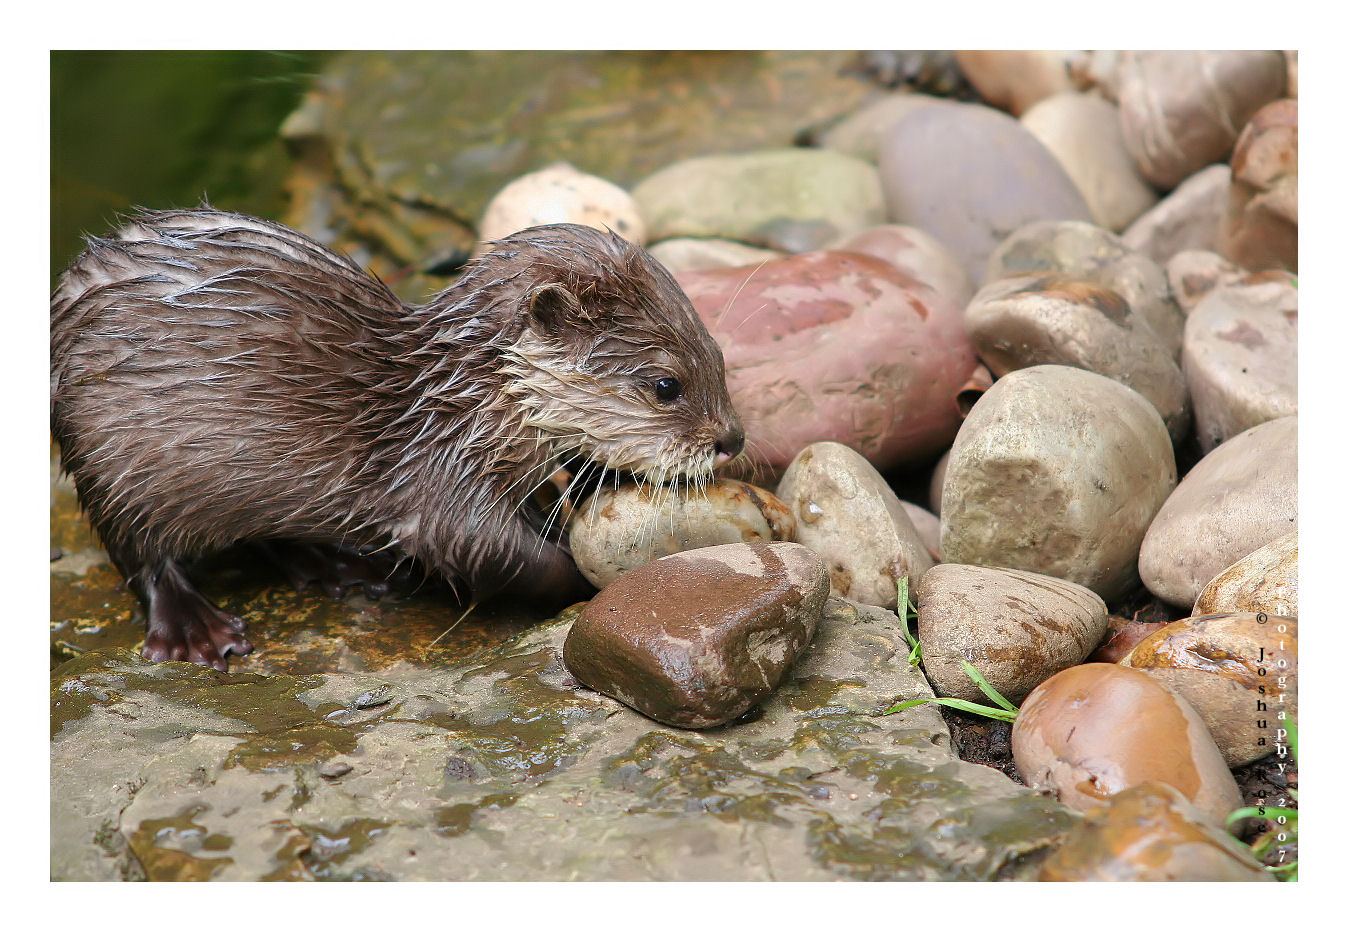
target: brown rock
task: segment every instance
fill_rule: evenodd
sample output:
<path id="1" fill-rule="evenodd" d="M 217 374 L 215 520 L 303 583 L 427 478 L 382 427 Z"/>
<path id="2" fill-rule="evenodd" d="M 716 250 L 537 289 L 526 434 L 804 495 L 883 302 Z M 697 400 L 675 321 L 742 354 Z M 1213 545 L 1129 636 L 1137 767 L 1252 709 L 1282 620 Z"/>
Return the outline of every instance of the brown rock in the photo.
<path id="1" fill-rule="evenodd" d="M 1218 749 L 1201 718 L 1185 700 L 1148 675 L 1130 668 L 1112 664 L 1086 664 L 1066 669 L 1038 685 L 1022 705 L 1011 735 L 1016 767 L 1029 785 L 1053 790 L 1064 804 L 1083 812 L 1115 794 L 1148 781 L 1164 783 L 1179 791 L 1206 817 L 1218 825 L 1241 803 L 1241 795 Z"/>
<path id="2" fill-rule="evenodd" d="M 1261 106 L 1284 95 L 1286 84 L 1286 63 L 1280 51 L 1127 51 L 1121 56 L 1118 98 L 1125 143 L 1144 176 L 1162 190 L 1169 190 L 1202 167 L 1226 159 L 1240 130 Z"/>
<path id="3" fill-rule="evenodd" d="M 1038 879 L 1042 881 L 1269 881 L 1276 879 L 1255 860 L 1248 849 L 1202 815 L 1178 792 L 1167 784 L 1146 782 L 1112 796 L 1104 806 L 1092 809 L 1042 865 Z"/>
<path id="4" fill-rule="evenodd" d="M 807 548 L 792 543 L 747 543 L 726 545 L 670 555 L 627 572 L 587 604 L 567 635 L 563 655 L 566 666 L 580 681 L 665 724 L 686 728 L 710 728 L 739 717 L 773 690 L 811 639 L 829 591 L 828 575 L 821 560 Z"/>
<path id="5" fill-rule="evenodd" d="M 745 425 L 750 458 L 781 469 L 812 441 L 831 440 L 853 447 L 880 470 L 933 455 L 953 439 L 961 420 L 953 398 L 976 364 L 965 332 L 961 308 L 888 263 L 857 253 L 825 251 L 802 254 L 752 267 L 684 273 L 677 278 L 724 352 L 731 395 Z"/>
<path id="6" fill-rule="evenodd" d="M 1106 609 L 1104 602 L 1087 588 L 1053 577 L 1018 570 L 943 563 L 928 569 L 916 586 L 917 624 L 926 674 L 936 694 L 986 703 L 986 697 L 968 675 L 959 661 L 968 662 L 1011 702 L 1019 702 L 1037 685 L 1058 671 L 1080 663 L 1100 640 L 1105 629 Z"/>
<path id="7" fill-rule="evenodd" d="M 1194 603 L 1192 615 L 1203 615 L 1227 612 L 1261 612 L 1272 615 L 1298 616 L 1299 594 L 1298 567 L 1298 534 L 1293 532 L 1269 543 L 1236 562 L 1213 578 L 1205 587 Z"/>
<path id="8" fill-rule="evenodd" d="M 1259 613 L 1228 613 L 1194 617 L 1174 622 L 1139 643 L 1120 664 L 1143 671 L 1187 700 L 1203 719 L 1229 766 L 1242 766 L 1276 751 L 1278 730 L 1286 727 L 1286 719 L 1297 720 L 1297 618 Z"/>
<path id="9" fill-rule="evenodd" d="M 1134 646 L 1156 631 L 1166 626 L 1170 622 L 1162 621 L 1145 621 L 1110 615 L 1107 619 L 1105 634 L 1100 644 L 1085 660 L 1090 663 L 1117 663 L 1129 653 Z"/>
<path id="10" fill-rule="evenodd" d="M 1285 99 L 1272 102 L 1258 111 L 1242 131 L 1231 160 L 1232 178 L 1221 233 L 1221 251 L 1239 265 L 1254 270 L 1269 268 L 1297 270 L 1298 220 L 1298 105 L 1296 100 Z"/>

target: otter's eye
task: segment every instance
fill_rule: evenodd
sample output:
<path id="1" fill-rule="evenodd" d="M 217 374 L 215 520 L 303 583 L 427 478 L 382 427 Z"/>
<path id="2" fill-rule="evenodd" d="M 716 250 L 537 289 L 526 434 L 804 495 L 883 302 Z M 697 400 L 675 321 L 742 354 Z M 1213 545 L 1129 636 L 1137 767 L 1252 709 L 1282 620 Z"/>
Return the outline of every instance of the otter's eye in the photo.
<path id="1" fill-rule="evenodd" d="M 654 388 L 657 399 L 663 403 L 669 403 L 674 401 L 682 395 L 682 386 L 678 379 L 673 377 L 666 377 L 658 380 L 654 383 Z"/>

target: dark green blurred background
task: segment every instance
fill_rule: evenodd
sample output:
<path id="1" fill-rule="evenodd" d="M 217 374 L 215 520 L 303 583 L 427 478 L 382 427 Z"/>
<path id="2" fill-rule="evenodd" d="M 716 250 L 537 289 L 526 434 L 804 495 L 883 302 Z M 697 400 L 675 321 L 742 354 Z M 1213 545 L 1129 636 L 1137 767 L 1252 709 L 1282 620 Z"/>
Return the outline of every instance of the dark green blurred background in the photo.
<path id="1" fill-rule="evenodd" d="M 107 233 L 117 213 L 133 205 L 151 207 L 194 206 L 206 195 L 214 206 L 276 217 L 283 204 L 283 181 L 289 161 L 276 131 L 309 86 L 326 53 L 285 51 L 55 51 L 51 53 L 51 272 L 54 279 L 81 247 L 82 233 Z"/>

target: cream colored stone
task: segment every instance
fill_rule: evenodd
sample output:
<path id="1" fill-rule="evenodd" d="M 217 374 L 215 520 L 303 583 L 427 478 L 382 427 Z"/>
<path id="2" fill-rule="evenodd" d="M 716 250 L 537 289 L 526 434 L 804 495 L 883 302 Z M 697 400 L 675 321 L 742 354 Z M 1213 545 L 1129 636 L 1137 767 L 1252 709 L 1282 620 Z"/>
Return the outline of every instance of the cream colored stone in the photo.
<path id="1" fill-rule="evenodd" d="M 638 246 L 645 241 L 646 228 L 635 201 L 627 191 L 604 179 L 579 171 L 569 164 L 562 162 L 520 177 L 498 192 L 486 208 L 479 230 L 479 239 L 485 244 L 531 226 L 559 223 L 573 223 L 603 229 L 607 227 Z"/>
<path id="2" fill-rule="evenodd" d="M 934 563 L 907 513 L 884 479 L 864 457 L 845 445 L 827 441 L 810 444 L 796 456 L 780 482 L 776 492 L 796 520 L 796 541 L 819 553 L 829 571 L 834 592 L 853 601 L 894 609 L 897 600 L 896 581 L 907 575 L 911 589 Z"/>

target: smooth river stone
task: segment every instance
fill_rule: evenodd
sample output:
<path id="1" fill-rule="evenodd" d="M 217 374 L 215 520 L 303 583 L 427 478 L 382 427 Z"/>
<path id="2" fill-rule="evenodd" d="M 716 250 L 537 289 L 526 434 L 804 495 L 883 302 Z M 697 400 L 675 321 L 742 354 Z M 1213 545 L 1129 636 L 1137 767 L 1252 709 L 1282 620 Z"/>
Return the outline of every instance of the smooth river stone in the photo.
<path id="1" fill-rule="evenodd" d="M 561 162 L 522 176 L 505 186 L 488 204 L 478 231 L 479 239 L 486 244 L 531 226 L 560 223 L 573 223 L 601 229 L 608 228 L 635 244 L 643 244 L 645 237 L 645 225 L 630 194 L 620 187 L 602 178 L 579 171 L 568 163 Z"/>
<path id="2" fill-rule="evenodd" d="M 1169 294 L 1169 284 L 1163 268 L 1147 257 L 1127 247 L 1116 235 L 1091 223 L 1063 221 L 1040 221 L 1019 228 L 1004 240 L 988 260 L 986 281 L 1022 274 L 1054 275 L 1091 282 L 1118 291 L 1133 311 L 1147 321 L 1171 353 L 1178 359 L 1185 320 Z"/>
<path id="3" fill-rule="evenodd" d="M 1143 318 L 1133 312 L 1125 299 L 1112 289 L 1089 282 L 1056 277 L 1018 276 L 996 280 L 984 286 L 966 307 L 965 321 L 977 354 L 996 376 L 1038 364 L 1061 364 L 1092 371 L 1133 388 L 1156 407 L 1176 443 L 1185 436 L 1190 425 L 1189 397 L 1183 376 L 1170 351 Z"/>
<path id="4" fill-rule="evenodd" d="M 961 419 L 954 398 L 977 364 L 964 329 L 962 308 L 886 262 L 861 254 L 824 251 L 799 255 L 753 267 L 684 273 L 676 277 L 724 353 L 731 397 L 745 425 L 749 457 L 774 469 L 783 469 L 811 442 L 830 439 L 853 447 L 880 470 L 933 456 L 953 440 Z"/>
<path id="5" fill-rule="evenodd" d="M 969 663 L 1012 703 L 1018 702 L 1047 677 L 1083 661 L 1104 636 L 1107 615 L 1105 603 L 1090 589 L 1056 578 L 1020 570 L 944 563 L 928 569 L 916 587 L 918 639 L 922 646 L 923 666 L 936 694 L 979 702 L 989 701 L 960 665 L 960 659 Z"/>
<path id="6" fill-rule="evenodd" d="M 1184 698 L 1202 718 L 1229 766 L 1243 766 L 1274 752 L 1279 745 L 1279 730 L 1298 717 L 1297 688 L 1297 618 L 1246 612 L 1206 615 L 1179 620 L 1162 628 L 1135 646 L 1120 663 L 1148 674 Z"/>
<path id="7" fill-rule="evenodd" d="M 1145 782 L 1161 782 L 1176 789 L 1217 826 L 1242 802 L 1239 789 L 1200 715 L 1183 698 L 1143 672 L 1119 665 L 1091 663 L 1070 667 L 1040 684 L 1023 702 L 1012 730 L 1012 749 L 1017 769 L 1030 787 L 1053 790 L 1063 804 L 1083 812 L 1114 795 Z"/>
<path id="8" fill-rule="evenodd" d="M 909 91 L 898 91 L 879 98 L 859 108 L 820 135 L 819 146 L 838 151 L 874 164 L 878 162 L 881 147 L 886 136 L 897 121 L 919 107 L 935 105 L 942 106 L 957 105 L 948 99 Z"/>
<path id="9" fill-rule="evenodd" d="M 1041 100 L 1021 115 L 1021 123 L 1055 155 L 1084 197 L 1097 224 L 1118 233 L 1158 201 L 1158 194 L 1141 175 L 1124 146 L 1117 106 L 1099 96 L 1067 91 Z"/>
<path id="10" fill-rule="evenodd" d="M 1297 417 L 1288 417 L 1263 423 L 1229 439 L 1199 461 L 1169 497 L 1145 533 L 1138 564 L 1143 582 L 1153 594 L 1172 604 L 1189 608 L 1209 581 L 1239 559 L 1271 541 L 1297 529 Z"/>
<path id="11" fill-rule="evenodd" d="M 1037 879 L 1041 881 L 1123 881 L 1146 882 L 1173 881 L 1275 881 L 1273 874 L 1265 870 L 1249 851 L 1218 824 L 1203 816 L 1175 789 L 1163 783 L 1143 783 L 1112 796 L 1105 805 L 1090 811 L 1069 833 L 1064 843 L 1045 859 Z"/>
<path id="12" fill-rule="evenodd" d="M 1209 581 L 1194 603 L 1192 615 L 1202 615 L 1229 612 L 1262 612 L 1270 615 L 1297 616 L 1299 611 L 1298 533 L 1292 532 L 1269 543 L 1234 563 Z"/>
<path id="13" fill-rule="evenodd" d="M 987 259 L 1007 232 L 1039 219 L 1090 220 L 1091 210 L 1056 158 L 1017 120 L 992 108 L 971 103 L 917 108 L 896 122 L 881 148 L 879 165 L 890 221 L 917 226 L 935 237 L 955 254 L 975 287 L 983 284 Z"/>
<path id="14" fill-rule="evenodd" d="M 601 589 L 628 570 L 672 553 L 724 544 L 762 540 L 788 541 L 794 539 L 796 523 L 786 505 L 770 492 L 737 480 L 717 479 L 691 495 L 665 486 L 629 485 L 598 490 L 576 508 L 567 530 L 573 561 L 590 582 Z"/>
<path id="15" fill-rule="evenodd" d="M 1216 250 L 1219 243 L 1221 222 L 1225 212 L 1231 173 L 1229 165 L 1221 163 L 1203 168 L 1186 179 L 1157 204 L 1139 217 L 1124 231 L 1122 238 L 1125 245 L 1162 265 L 1176 254 L 1187 249 Z"/>
<path id="16" fill-rule="evenodd" d="M 797 543 L 733 543 L 674 554 L 646 564 L 621 576 L 587 604 L 567 634 L 563 652 L 564 665 L 583 683 L 664 724 L 684 728 L 710 728 L 737 718 L 771 693 L 812 638 L 830 590 L 828 574 L 820 557 Z"/>
<path id="17" fill-rule="evenodd" d="M 1144 176 L 1163 191 L 1171 189 L 1200 168 L 1227 158 L 1241 129 L 1261 106 L 1284 95 L 1287 75 L 1285 59 L 1280 51 L 1168 51 L 1124 51 L 1119 66 L 1118 98 L 1125 143 Z"/>
<path id="18" fill-rule="evenodd" d="M 942 556 L 946 562 L 1013 567 L 1065 579 L 1090 588 L 1107 602 L 1119 596 L 1137 581 L 1137 552 L 1150 523 L 1175 486 L 1176 468 L 1171 441 L 1158 411 L 1138 393 L 1106 377 L 1075 368 L 1045 365 L 1019 370 L 999 379 L 974 407 L 962 425 L 951 451 L 942 493 Z"/>
<path id="19" fill-rule="evenodd" d="M 714 238 L 681 237 L 664 240 L 648 247 L 648 252 L 669 270 L 676 274 L 687 271 L 744 266 L 782 257 L 783 252 L 756 247 L 726 239 Z"/>
<path id="20" fill-rule="evenodd" d="M 861 253 L 886 261 L 904 273 L 927 285 L 960 307 L 965 306 L 973 294 L 973 287 L 958 260 L 946 247 L 929 234 L 915 227 L 886 223 L 840 239 L 829 246 L 831 250 Z"/>
<path id="21" fill-rule="evenodd" d="M 1077 53 L 1051 50 L 956 50 L 955 59 L 966 78 L 990 105 L 1019 116 L 1038 102 L 1072 88 L 1074 84 L 1068 67 Z"/>
<path id="22" fill-rule="evenodd" d="M 831 150 L 794 148 L 761 150 L 748 153 L 695 157 L 667 166 L 644 180 L 631 192 L 648 224 L 649 238 L 654 241 L 675 237 L 720 237 L 793 253 L 822 248 L 828 241 L 885 221 L 883 193 L 874 165 Z"/>
<path id="23" fill-rule="evenodd" d="M 1199 444 L 1204 453 L 1252 426 L 1281 417 L 1295 415 L 1298 410 L 1298 288 L 1285 282 L 1265 283 L 1214 288 L 1192 311 L 1186 324 L 1182 359 L 1184 374 L 1190 389 Z"/>
<path id="24" fill-rule="evenodd" d="M 1285 99 L 1266 104 L 1250 121 L 1241 132 L 1231 159 L 1232 180 L 1221 230 L 1221 252 L 1244 268 L 1255 270 L 1273 268 L 1297 270 L 1298 248 L 1298 102 Z"/>
<path id="25" fill-rule="evenodd" d="M 789 465 L 776 491 L 795 519 L 796 541 L 818 554 L 828 570 L 834 592 L 853 601 L 895 610 L 897 579 L 907 576 L 911 589 L 934 562 L 906 510 L 880 474 L 861 454 L 837 442 L 818 442 L 803 449 Z"/>

